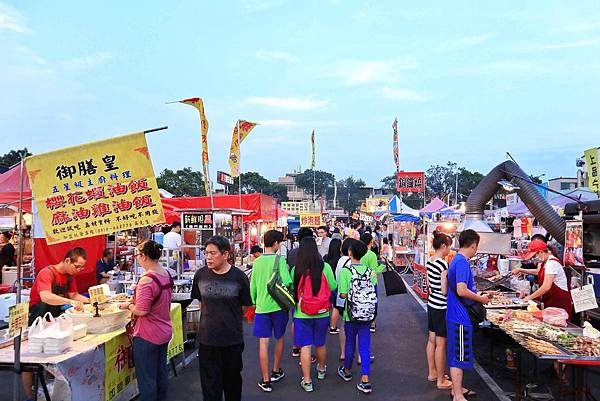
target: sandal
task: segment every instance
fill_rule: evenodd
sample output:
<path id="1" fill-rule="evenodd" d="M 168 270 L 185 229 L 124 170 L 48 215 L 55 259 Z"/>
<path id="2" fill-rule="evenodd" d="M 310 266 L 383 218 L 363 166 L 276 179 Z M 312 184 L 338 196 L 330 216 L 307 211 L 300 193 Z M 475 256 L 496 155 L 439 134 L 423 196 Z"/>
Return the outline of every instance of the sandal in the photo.
<path id="1" fill-rule="evenodd" d="M 437 377 L 432 378 L 428 377 L 428 381 L 431 382 L 437 382 Z M 445 380 L 449 380 L 451 378 L 447 375 L 444 375 Z"/>
<path id="2" fill-rule="evenodd" d="M 452 383 L 450 382 L 451 383 L 445 386 L 436 386 L 438 390 L 451 390 L 452 388 Z"/>

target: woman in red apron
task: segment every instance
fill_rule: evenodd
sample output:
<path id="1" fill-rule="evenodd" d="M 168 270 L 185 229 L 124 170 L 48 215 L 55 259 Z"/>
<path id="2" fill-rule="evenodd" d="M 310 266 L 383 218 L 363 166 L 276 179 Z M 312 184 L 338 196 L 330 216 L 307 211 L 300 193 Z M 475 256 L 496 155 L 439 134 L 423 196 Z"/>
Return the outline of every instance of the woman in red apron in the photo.
<path id="1" fill-rule="evenodd" d="M 560 261 L 554 257 L 544 242 L 539 240 L 534 240 L 529 245 L 524 259 L 528 260 L 537 256 L 540 262 L 540 267 L 538 273 L 540 288 L 524 299 L 527 300 L 539 299 L 544 303 L 544 307 L 555 307 L 564 309 L 569 315 L 569 320 L 571 320 L 573 315 L 573 307 L 567 278 L 563 267 Z"/>

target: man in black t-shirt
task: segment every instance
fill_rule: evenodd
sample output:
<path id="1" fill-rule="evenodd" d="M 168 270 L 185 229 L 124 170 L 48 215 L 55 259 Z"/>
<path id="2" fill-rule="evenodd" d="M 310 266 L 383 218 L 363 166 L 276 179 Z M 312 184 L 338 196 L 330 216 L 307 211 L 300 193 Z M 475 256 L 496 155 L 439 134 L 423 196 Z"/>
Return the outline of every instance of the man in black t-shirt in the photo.
<path id="1" fill-rule="evenodd" d="M 244 349 L 243 327 L 242 323 L 244 308 L 252 305 L 248 277 L 240 270 L 227 262 L 231 251 L 229 240 L 221 236 L 213 236 L 206 243 L 205 255 L 207 267 L 196 272 L 193 283 L 192 298 L 201 301 L 201 314 L 199 328 L 196 339 L 198 350 L 201 383 L 204 401 L 222 400 L 224 395 L 226 401 L 240 401 L 242 392 L 242 353 Z"/>

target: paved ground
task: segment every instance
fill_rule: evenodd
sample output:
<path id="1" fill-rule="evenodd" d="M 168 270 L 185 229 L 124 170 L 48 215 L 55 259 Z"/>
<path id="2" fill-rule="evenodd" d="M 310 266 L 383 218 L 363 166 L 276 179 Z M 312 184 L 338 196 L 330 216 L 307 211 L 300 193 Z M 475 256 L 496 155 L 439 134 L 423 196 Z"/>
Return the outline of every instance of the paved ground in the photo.
<path id="1" fill-rule="evenodd" d="M 246 348 L 244 355 L 244 387 L 243 400 L 283 400 L 290 401 L 314 399 L 329 400 L 352 400 L 364 397 L 383 401 L 390 400 L 449 400 L 449 391 L 440 391 L 426 380 L 427 370 L 425 357 L 426 327 L 426 314 L 411 294 L 388 297 L 380 296 L 380 303 L 377 332 L 373 337 L 372 347 L 376 360 L 372 366 L 372 383 L 375 391 L 369 396 L 361 394 L 355 388 L 360 370 L 355 368 L 355 378 L 353 382 L 347 383 L 338 378 L 335 371 L 338 365 L 339 345 L 337 336 L 327 336 L 329 376 L 323 381 L 317 381 L 315 376 L 315 392 L 310 394 L 304 392 L 299 386 L 301 374 L 297 359 L 288 355 L 291 342 L 291 333 L 286 334 L 286 354 L 282 365 L 286 375 L 282 382 L 274 384 L 274 391 L 270 394 L 263 393 L 257 386 L 259 376 L 257 340 L 251 336 L 251 326 L 245 323 Z M 201 400 L 201 390 L 196 360 L 170 380 L 169 400 L 174 401 Z M 479 394 L 478 400 L 495 401 L 497 398 L 476 372 L 468 372 L 465 379 L 465 386 L 474 390 Z M 9 400 L 12 393 L 12 375 L 7 372 L 0 372 L 0 401 Z"/>
<path id="2" fill-rule="evenodd" d="M 281 383 L 274 383 L 274 391 L 270 394 L 265 394 L 256 386 L 259 376 L 257 340 L 251 336 L 251 326 L 245 325 L 246 349 L 244 353 L 244 400 L 285 400 L 289 401 L 314 399 L 329 400 L 352 400 L 362 396 L 378 400 L 449 400 L 449 391 L 440 391 L 426 380 L 427 370 L 425 357 L 426 325 L 426 314 L 410 294 L 388 297 L 381 297 L 378 322 L 378 329 L 373 338 L 373 349 L 376 360 L 372 366 L 372 383 L 375 391 L 369 396 L 358 393 L 355 387 L 359 370 L 355 368 L 356 375 L 353 382 L 347 383 L 338 378 L 335 371 L 338 365 L 339 345 L 337 336 L 328 336 L 328 376 L 323 382 L 313 379 L 316 385 L 314 393 L 305 393 L 299 386 L 301 376 L 298 359 L 285 355 L 283 365 L 286 376 Z M 170 381 L 169 401 L 186 401 L 190 399 L 201 399 L 201 390 L 198 373 L 197 363 L 195 361 L 176 377 Z M 466 374 L 466 386 L 478 392 L 480 400 L 493 401 L 497 399 L 475 372 Z M 289 332 L 286 336 L 286 352 L 291 344 L 291 336 Z"/>

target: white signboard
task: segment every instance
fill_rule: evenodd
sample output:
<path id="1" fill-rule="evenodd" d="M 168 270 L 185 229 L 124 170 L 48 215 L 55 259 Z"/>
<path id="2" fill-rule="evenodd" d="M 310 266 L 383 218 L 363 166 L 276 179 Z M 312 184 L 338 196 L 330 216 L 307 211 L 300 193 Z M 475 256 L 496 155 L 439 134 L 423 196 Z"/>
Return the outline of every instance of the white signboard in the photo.
<path id="1" fill-rule="evenodd" d="M 575 288 L 571 290 L 571 294 L 574 306 L 575 313 L 597 308 L 598 306 L 594 289 L 593 285 L 589 284 L 579 288 Z"/>

